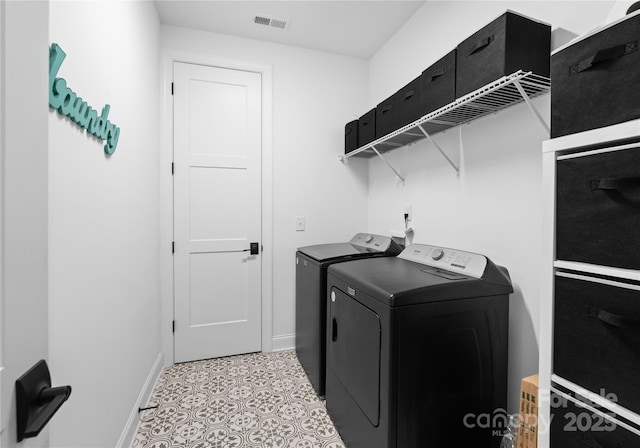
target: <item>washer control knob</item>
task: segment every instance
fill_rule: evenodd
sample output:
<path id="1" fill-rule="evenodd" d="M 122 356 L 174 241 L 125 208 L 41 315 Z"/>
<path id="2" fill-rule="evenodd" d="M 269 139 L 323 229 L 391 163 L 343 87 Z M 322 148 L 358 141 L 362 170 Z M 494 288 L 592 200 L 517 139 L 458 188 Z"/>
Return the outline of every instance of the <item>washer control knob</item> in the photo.
<path id="1" fill-rule="evenodd" d="M 367 235 L 365 239 L 365 243 L 369 243 L 373 240 L 373 236 L 371 235 Z"/>
<path id="2" fill-rule="evenodd" d="M 444 251 L 441 249 L 435 249 L 432 255 L 432 259 L 435 261 L 437 261 L 443 258 L 444 254 Z"/>

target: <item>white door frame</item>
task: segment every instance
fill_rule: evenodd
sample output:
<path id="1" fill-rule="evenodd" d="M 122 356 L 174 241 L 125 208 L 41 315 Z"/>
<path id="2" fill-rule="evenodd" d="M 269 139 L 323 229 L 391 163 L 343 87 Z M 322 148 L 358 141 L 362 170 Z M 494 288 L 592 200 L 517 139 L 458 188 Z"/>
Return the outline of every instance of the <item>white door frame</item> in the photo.
<path id="1" fill-rule="evenodd" d="M 262 243 L 264 250 L 261 255 L 262 259 L 261 285 L 262 291 L 262 352 L 271 352 L 273 347 L 272 334 L 272 275 L 274 250 L 273 246 L 272 179 L 272 67 L 219 60 L 206 55 L 171 49 L 162 51 L 163 77 L 161 84 L 162 111 L 161 115 L 160 182 L 160 258 L 161 280 L 160 289 L 161 311 L 161 347 L 166 368 L 174 363 L 174 344 L 172 326 L 174 315 L 174 289 L 173 256 L 171 249 L 173 238 L 173 180 L 171 170 L 173 158 L 173 101 L 171 91 L 171 84 L 173 80 L 173 63 L 178 62 L 255 72 L 262 75 Z"/>
<path id="2" fill-rule="evenodd" d="M 2 230 L 4 213 L 4 200 L 2 174 L 3 170 L 0 168 L 0 340 L 5 338 L 2 326 L 4 305 L 4 296 L 2 284 L 2 265 L 4 257 L 3 236 Z M 3 403 L 1 399 L 2 393 L 2 374 L 4 361 L 3 350 L 4 344 L 0 343 L 0 435 L 4 432 L 5 420 L 2 418 L 3 414 Z M 0 161 L 4 162 L 4 126 L 3 113 L 4 105 L 0 105 Z M 3 77 L 4 69 L 3 61 L 5 55 L 0 53 L 0 93 L 4 91 Z M 0 29 L 5 29 L 4 14 L 5 2 L 0 2 Z M 4 52 L 4 33 L 0 30 L 0 52 Z M 0 437 L 0 448 L 2 445 L 2 440 Z"/>

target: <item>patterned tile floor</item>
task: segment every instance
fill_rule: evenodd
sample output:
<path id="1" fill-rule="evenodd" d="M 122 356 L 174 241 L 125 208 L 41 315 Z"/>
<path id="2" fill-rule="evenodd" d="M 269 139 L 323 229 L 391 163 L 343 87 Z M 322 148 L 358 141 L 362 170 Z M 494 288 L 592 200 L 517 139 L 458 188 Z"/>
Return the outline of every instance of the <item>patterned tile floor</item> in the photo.
<path id="1" fill-rule="evenodd" d="M 164 371 L 156 385 L 149 405 L 160 405 L 157 409 L 146 411 L 142 414 L 141 423 L 133 445 L 134 448 L 254 448 L 346 448 L 327 414 L 324 404 L 315 393 L 296 357 L 295 351 L 259 353 L 207 360 L 176 365 Z"/>

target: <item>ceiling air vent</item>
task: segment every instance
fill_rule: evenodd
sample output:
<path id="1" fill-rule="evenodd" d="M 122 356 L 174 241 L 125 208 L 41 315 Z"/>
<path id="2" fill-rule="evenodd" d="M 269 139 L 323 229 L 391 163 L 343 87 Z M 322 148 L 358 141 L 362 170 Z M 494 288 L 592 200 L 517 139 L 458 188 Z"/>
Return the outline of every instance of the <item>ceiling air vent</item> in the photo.
<path id="1" fill-rule="evenodd" d="M 252 19 L 255 24 L 267 26 L 280 29 L 287 30 L 289 27 L 290 22 L 287 20 L 268 17 L 264 15 L 257 15 Z"/>

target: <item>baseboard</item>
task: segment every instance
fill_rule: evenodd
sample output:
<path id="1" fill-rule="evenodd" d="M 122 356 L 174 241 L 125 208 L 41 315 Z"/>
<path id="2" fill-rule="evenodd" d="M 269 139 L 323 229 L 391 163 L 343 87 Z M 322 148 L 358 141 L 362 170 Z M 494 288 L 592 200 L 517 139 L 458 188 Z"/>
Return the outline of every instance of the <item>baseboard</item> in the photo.
<path id="1" fill-rule="evenodd" d="M 149 373 L 136 401 L 123 431 L 117 443 L 116 448 L 131 448 L 140 424 L 139 412 L 139 408 L 147 405 L 156 383 L 160 376 L 163 370 L 163 354 L 159 353 Z"/>
<path id="2" fill-rule="evenodd" d="M 272 341 L 272 351 L 282 351 L 295 349 L 295 334 L 287 334 L 285 335 L 273 336 Z"/>

